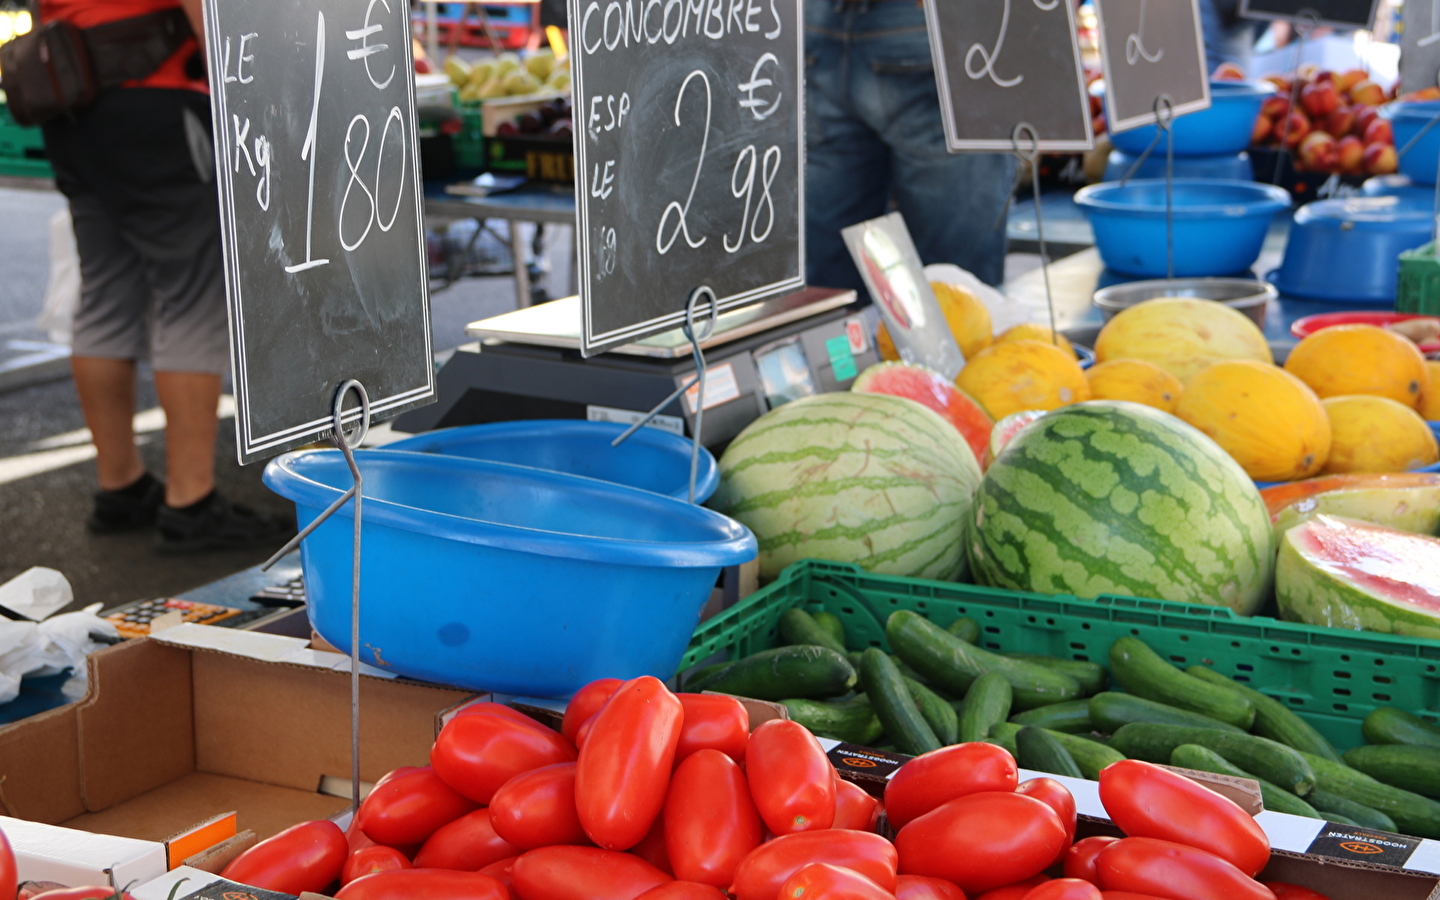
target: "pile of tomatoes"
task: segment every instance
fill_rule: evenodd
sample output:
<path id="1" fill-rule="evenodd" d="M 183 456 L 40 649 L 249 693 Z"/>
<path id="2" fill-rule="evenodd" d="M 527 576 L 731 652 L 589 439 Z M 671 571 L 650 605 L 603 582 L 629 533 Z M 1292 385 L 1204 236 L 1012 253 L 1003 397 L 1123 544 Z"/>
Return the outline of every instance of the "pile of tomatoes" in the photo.
<path id="1" fill-rule="evenodd" d="M 467 707 L 442 729 L 426 766 L 395 769 L 375 785 L 346 833 L 330 820 L 301 823 L 245 851 L 223 871 L 226 879 L 288 894 L 329 891 L 346 900 L 727 900 L 916 900 L 1326 900 L 1305 888 L 1256 881 L 1271 855 L 1264 831 L 1237 804 L 1165 768 L 1131 759 L 1101 772 L 1099 795 L 1114 824 L 1127 836 L 1074 839 L 1078 820 L 1073 795 L 1054 778 L 1019 781 L 1014 759 L 999 746 L 979 742 L 950 746 L 908 761 L 886 784 L 883 803 L 837 776 L 817 740 L 799 723 L 773 719 L 750 731 L 748 713 L 737 699 L 719 695 L 674 694 L 655 678 L 594 681 L 570 702 L 559 734 L 509 707 L 485 702 Z M 893 841 L 875 832 L 882 810 L 896 834 Z M 0 900 L 13 897 L 13 881 L 0 885 Z"/>

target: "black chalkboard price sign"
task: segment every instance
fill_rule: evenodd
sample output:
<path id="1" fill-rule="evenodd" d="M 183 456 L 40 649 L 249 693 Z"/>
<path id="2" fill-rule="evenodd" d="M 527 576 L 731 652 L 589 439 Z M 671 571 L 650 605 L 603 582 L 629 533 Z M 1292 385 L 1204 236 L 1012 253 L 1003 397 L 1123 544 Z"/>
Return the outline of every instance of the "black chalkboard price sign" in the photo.
<path id="1" fill-rule="evenodd" d="M 348 379 L 358 379 L 368 392 L 376 421 L 434 400 L 435 393 L 407 2 L 403 0 L 206 0 L 204 6 L 230 320 L 238 451 L 242 464 L 315 440 L 330 431 L 336 386 Z"/>
<path id="2" fill-rule="evenodd" d="M 1435 0 L 1406 0 L 1403 8 L 1404 28 L 1401 35 L 1400 71 L 1402 92 L 1416 91 L 1435 86 L 1440 79 L 1440 3 Z"/>
<path id="3" fill-rule="evenodd" d="M 1284 20 L 1353 30 L 1371 28 L 1379 0 L 1241 0 L 1239 12 L 1242 17 L 1270 20 Z"/>
<path id="4" fill-rule="evenodd" d="M 968 150 L 1012 150 L 1016 125 L 1029 124 L 1042 151 L 1088 150 L 1093 146 L 1093 135 L 1072 2 L 1068 0 L 928 0 L 924 4 L 948 149 L 952 152 Z M 1026 139 L 1021 150 L 1035 149 L 1035 142 Z"/>
<path id="5" fill-rule="evenodd" d="M 1156 99 L 1163 95 L 1170 100 L 1170 114 L 1179 115 L 1210 107 L 1208 76 L 1200 13 L 1197 0 L 1095 0 L 1108 112 L 1107 123 L 1111 131 L 1121 131 L 1156 122 Z"/>
<path id="6" fill-rule="evenodd" d="M 587 355 L 681 325 L 691 290 L 710 286 L 722 311 L 803 287 L 803 37 L 799 0 L 570 0 L 570 35 L 575 117 L 577 239 L 582 307 L 582 352 Z"/>

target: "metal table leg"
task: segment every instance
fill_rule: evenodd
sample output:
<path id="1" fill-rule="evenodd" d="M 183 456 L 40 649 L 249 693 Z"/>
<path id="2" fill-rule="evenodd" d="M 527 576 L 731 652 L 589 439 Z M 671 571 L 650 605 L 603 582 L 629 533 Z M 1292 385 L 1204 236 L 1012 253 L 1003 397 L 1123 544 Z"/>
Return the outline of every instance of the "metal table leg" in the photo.
<path id="1" fill-rule="evenodd" d="M 531 307 L 533 299 L 528 269 L 528 249 L 518 227 L 519 220 L 507 219 L 510 232 L 517 300 L 517 308 Z"/>

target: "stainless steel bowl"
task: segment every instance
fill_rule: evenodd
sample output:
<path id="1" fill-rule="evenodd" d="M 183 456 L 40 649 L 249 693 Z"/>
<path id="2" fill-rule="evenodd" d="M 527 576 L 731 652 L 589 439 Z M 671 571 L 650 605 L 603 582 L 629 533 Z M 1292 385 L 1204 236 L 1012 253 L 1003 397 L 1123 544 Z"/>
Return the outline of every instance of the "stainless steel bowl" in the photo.
<path id="1" fill-rule="evenodd" d="M 1246 314 L 1259 326 L 1263 327 L 1268 302 L 1279 297 L 1276 288 L 1270 284 L 1252 279 L 1226 278 L 1197 278 L 1193 279 L 1164 279 L 1137 281 L 1107 287 L 1096 292 L 1092 301 L 1102 312 L 1107 321 L 1121 311 L 1147 300 L 1163 297 L 1186 297 L 1220 302 Z"/>

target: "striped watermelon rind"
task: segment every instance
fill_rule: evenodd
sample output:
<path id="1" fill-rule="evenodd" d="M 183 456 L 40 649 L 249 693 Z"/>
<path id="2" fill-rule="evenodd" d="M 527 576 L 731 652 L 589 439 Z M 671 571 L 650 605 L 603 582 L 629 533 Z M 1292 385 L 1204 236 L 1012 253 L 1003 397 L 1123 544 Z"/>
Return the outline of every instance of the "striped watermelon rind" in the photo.
<path id="1" fill-rule="evenodd" d="M 1123 401 L 1090 401 L 1055 410 L 1020 431 L 985 472 L 968 523 L 966 551 L 974 580 L 988 586 L 1090 598 L 1108 593 L 1229 607 L 1242 615 L 1252 615 L 1269 591 L 1275 559 L 1275 542 L 1264 503 L 1250 478 L 1216 442 L 1173 416 L 1150 407 Z"/>
<path id="2" fill-rule="evenodd" d="M 785 404 L 757 419 L 732 441 L 720 460 L 721 485 L 709 505 L 748 526 L 757 535 L 762 578 L 772 578 L 788 565 L 805 557 L 850 562 L 876 573 L 952 580 L 963 570 L 962 530 L 980 474 L 974 455 L 951 424 L 918 402 L 886 395 L 843 392 L 822 394 Z"/>
<path id="3" fill-rule="evenodd" d="M 1291 529 L 1281 541 L 1276 570 L 1276 595 L 1282 618 L 1309 624 L 1440 640 L 1440 539 L 1412 534 L 1357 520 L 1321 515 Z"/>

